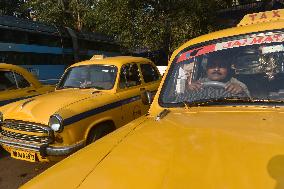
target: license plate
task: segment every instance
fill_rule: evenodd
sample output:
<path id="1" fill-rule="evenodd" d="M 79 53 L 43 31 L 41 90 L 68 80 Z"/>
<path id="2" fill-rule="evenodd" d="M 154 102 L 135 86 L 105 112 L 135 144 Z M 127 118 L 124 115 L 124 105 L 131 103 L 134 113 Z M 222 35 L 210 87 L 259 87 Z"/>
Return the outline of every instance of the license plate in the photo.
<path id="1" fill-rule="evenodd" d="M 11 157 L 15 158 L 16 159 L 24 160 L 32 162 L 35 162 L 36 160 L 35 161 L 36 157 L 35 159 L 36 154 L 35 152 L 31 152 L 19 150 L 12 150 L 11 153 Z"/>

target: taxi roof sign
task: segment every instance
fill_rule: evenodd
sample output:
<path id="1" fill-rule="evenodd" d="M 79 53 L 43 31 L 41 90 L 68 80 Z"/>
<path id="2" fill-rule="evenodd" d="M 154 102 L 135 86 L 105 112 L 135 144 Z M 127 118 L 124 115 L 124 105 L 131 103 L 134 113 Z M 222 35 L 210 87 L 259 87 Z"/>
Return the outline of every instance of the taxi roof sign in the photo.
<path id="1" fill-rule="evenodd" d="M 279 20 L 284 19 L 284 9 L 277 9 L 279 10 L 275 10 L 269 11 L 256 13 L 250 14 L 245 15 L 238 25 L 237 25 L 238 27 L 243 26 L 249 25 L 266 22 L 275 21 Z"/>
<path id="2" fill-rule="evenodd" d="M 95 55 L 89 60 L 95 60 L 104 59 L 106 57 L 103 55 Z"/>

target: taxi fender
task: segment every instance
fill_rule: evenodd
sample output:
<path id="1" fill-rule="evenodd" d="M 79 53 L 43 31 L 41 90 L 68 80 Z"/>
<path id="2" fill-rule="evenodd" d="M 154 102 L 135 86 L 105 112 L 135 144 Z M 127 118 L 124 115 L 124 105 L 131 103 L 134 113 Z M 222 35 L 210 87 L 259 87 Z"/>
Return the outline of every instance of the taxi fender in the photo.
<path id="1" fill-rule="evenodd" d="M 86 140 L 91 130 L 96 127 L 100 125 L 100 124 L 107 123 L 111 123 L 114 127 L 115 130 L 116 128 L 115 124 L 114 122 L 112 118 L 113 117 L 108 116 L 107 117 L 103 117 L 98 119 L 95 119 L 86 130 L 84 137 L 85 141 Z"/>

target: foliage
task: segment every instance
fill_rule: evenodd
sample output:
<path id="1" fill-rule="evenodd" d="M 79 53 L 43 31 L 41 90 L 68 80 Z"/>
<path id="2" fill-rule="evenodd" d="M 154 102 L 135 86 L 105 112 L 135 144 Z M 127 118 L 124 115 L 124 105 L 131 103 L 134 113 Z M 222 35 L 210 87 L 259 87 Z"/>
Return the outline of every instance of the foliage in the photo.
<path id="1" fill-rule="evenodd" d="M 37 20 L 58 25 L 70 27 L 79 30 L 86 30 L 105 33 L 114 36 L 126 46 L 134 51 L 148 51 L 161 50 L 167 54 L 169 54 L 184 42 L 192 38 L 209 32 L 216 29 L 214 22 L 217 7 L 227 7 L 231 1 L 229 0 L 139 0 L 50 0 L 28 0 L 24 7 L 31 10 Z"/>
<path id="2" fill-rule="evenodd" d="M 127 46 L 133 49 L 143 49 L 154 50 L 163 49 L 166 53 L 170 53 L 182 43 L 189 39 L 211 31 L 214 29 L 214 18 L 216 7 L 223 1 L 207 0 L 145 0 L 141 1 L 135 0 L 119 0 L 115 1 L 109 0 L 101 0 L 98 1 L 94 10 L 96 21 L 96 29 L 110 34 L 114 34 L 120 41 L 124 41 Z"/>
<path id="3" fill-rule="evenodd" d="M 24 10 L 21 9 L 21 4 L 22 6 L 25 2 L 25 0 L 1 0 L 0 3 L 0 15 L 5 15 L 21 17 L 26 17 L 28 12 Z"/>
<path id="4" fill-rule="evenodd" d="M 92 1 L 88 0 L 27 0 L 25 7 L 32 10 L 32 13 L 37 20 L 57 25 L 68 27 L 79 30 L 81 30 L 86 27 L 87 29 L 91 27 L 86 18 L 90 17 L 91 11 Z"/>

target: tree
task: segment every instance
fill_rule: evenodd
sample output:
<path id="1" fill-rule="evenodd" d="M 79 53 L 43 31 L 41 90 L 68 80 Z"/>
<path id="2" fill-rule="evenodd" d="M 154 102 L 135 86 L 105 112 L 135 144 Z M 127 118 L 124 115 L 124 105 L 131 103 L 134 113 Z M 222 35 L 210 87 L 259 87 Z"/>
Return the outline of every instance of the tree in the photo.
<path id="1" fill-rule="evenodd" d="M 27 3 L 24 5 L 26 9 L 30 9 L 35 18 L 40 21 L 61 26 L 69 27 L 78 30 L 89 30 L 91 26 L 88 22 L 88 18 L 92 12 L 92 6 L 93 1 L 89 0 L 27 0 Z"/>
<path id="2" fill-rule="evenodd" d="M 134 51 L 151 51 L 160 50 L 168 55 L 179 46 L 186 41 L 197 36 L 213 31 L 216 27 L 214 23 L 216 10 L 220 6 L 227 7 L 229 0 L 137 0 L 47 0 L 27 0 L 26 8 L 29 8 L 38 20 L 62 26 L 67 26 L 79 30 L 85 30 L 99 32 L 115 36 L 117 40 L 123 43 L 123 45 Z"/>
<path id="3" fill-rule="evenodd" d="M 25 0 L 1 0 L 0 3 L 0 15 L 7 15 L 12 16 L 23 17 L 27 16 L 27 11 L 21 9 L 21 7 L 25 2 Z"/>
<path id="4" fill-rule="evenodd" d="M 220 2 L 212 0 L 140 0 L 101 0 L 96 2 L 95 15 L 95 22 L 96 30 L 106 33 L 115 35 L 119 41 L 123 41 L 126 46 L 133 50 L 137 49 L 158 50 L 162 50 L 167 54 L 169 54 L 176 48 L 184 42 L 192 38 L 211 31 L 214 29 L 214 17 L 216 8 Z"/>

